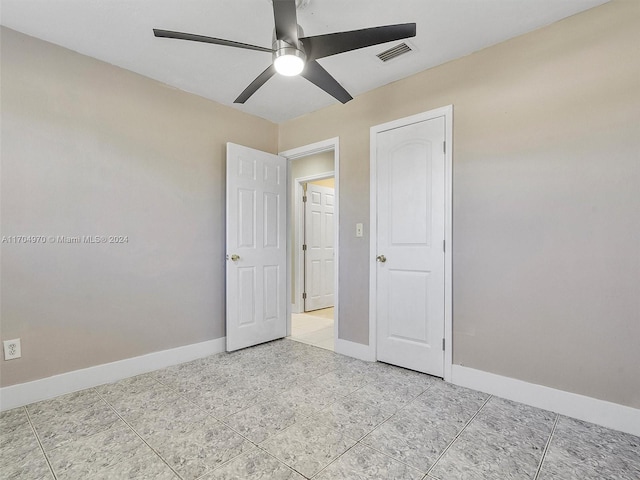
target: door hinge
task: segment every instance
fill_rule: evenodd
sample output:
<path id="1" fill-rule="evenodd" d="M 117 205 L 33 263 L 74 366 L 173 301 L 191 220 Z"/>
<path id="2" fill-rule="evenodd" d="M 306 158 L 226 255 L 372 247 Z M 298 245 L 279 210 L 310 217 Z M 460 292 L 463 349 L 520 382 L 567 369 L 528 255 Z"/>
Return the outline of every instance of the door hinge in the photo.
<path id="1" fill-rule="evenodd" d="M 302 294 L 303 301 L 304 300 L 306 300 L 307 296 L 306 292 Z"/>
<path id="2" fill-rule="evenodd" d="M 443 252 L 446 252 L 446 240 L 443 240 Z"/>
<path id="3" fill-rule="evenodd" d="M 305 251 L 307 250 L 307 245 L 305 244 L 302 245 L 302 250 Z"/>
<path id="4" fill-rule="evenodd" d="M 446 141 L 443 141 L 443 153 L 446 153 Z"/>
<path id="5" fill-rule="evenodd" d="M 443 338 L 442 341 L 442 350 L 445 351 L 445 338 Z"/>
<path id="6" fill-rule="evenodd" d="M 303 203 L 306 203 L 307 201 L 307 197 L 305 194 L 302 199 Z"/>

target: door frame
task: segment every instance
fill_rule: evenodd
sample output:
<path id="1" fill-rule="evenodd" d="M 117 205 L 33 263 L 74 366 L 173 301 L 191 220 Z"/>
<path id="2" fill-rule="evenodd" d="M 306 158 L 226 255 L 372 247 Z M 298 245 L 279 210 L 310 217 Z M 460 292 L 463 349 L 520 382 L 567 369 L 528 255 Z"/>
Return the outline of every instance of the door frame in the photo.
<path id="1" fill-rule="evenodd" d="M 389 130 L 441 117 L 445 119 L 445 259 L 445 292 L 444 305 L 445 309 L 444 330 L 445 347 L 444 352 L 444 381 L 451 381 L 453 360 L 452 327 L 452 243 L 453 164 L 452 160 L 453 142 L 452 128 L 453 124 L 453 104 L 371 127 L 370 132 L 370 262 L 369 289 L 369 347 L 370 355 L 373 359 L 377 359 L 377 317 L 376 304 L 377 268 L 375 256 L 377 249 L 377 196 L 376 192 L 377 178 L 377 134 Z"/>
<path id="2" fill-rule="evenodd" d="M 295 252 L 294 253 L 295 263 L 297 267 L 291 283 L 295 283 L 295 290 L 296 294 L 292 301 L 292 313 L 304 313 L 304 302 L 302 298 L 302 294 L 304 290 L 305 268 L 302 247 L 305 235 L 305 212 L 302 200 L 303 188 L 303 184 L 312 182 L 318 180 L 335 177 L 335 171 L 331 171 L 294 179 L 294 216 L 295 220 L 294 243 Z M 335 284 L 334 286 L 334 296 L 335 294 Z M 334 223 L 336 217 L 334 215 Z"/>
<path id="3" fill-rule="evenodd" d="M 287 184 L 291 185 L 291 163 L 304 157 L 323 152 L 333 150 L 334 154 L 334 163 L 333 176 L 335 180 L 334 239 L 335 262 L 334 283 L 335 292 L 334 311 L 334 340 L 338 340 L 339 312 L 339 244 L 339 136 L 278 153 L 287 159 Z M 291 240 L 293 226 L 291 222 L 290 208 L 292 208 L 292 201 L 289 197 L 287 200 L 287 231 L 287 328 L 286 332 L 287 336 L 291 336 L 291 319 L 292 309 L 291 286 L 292 282 L 291 273 L 291 259 L 293 246 Z"/>

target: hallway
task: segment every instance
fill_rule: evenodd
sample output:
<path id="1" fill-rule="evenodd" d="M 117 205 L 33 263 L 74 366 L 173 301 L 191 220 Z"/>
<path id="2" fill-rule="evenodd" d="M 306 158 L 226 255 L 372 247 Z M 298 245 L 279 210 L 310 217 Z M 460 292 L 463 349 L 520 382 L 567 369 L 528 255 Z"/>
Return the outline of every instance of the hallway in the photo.
<path id="1" fill-rule="evenodd" d="M 289 339 L 328 350 L 334 351 L 334 307 L 297 314 L 292 314 L 291 335 Z"/>

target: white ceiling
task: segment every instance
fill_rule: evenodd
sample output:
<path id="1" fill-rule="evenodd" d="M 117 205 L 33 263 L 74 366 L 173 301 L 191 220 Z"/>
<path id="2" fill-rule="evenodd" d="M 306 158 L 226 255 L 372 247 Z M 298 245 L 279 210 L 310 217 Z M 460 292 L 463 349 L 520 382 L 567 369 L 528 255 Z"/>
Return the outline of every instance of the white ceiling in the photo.
<path id="1" fill-rule="evenodd" d="M 273 29 L 273 12 L 270 0 L 0 0 L 0 23 L 5 26 L 138 73 L 181 89 L 275 122 L 281 122 L 336 103 L 335 99 L 300 77 L 288 78 L 276 75 L 243 105 L 233 105 L 233 99 L 271 63 L 271 54 L 187 41 L 155 38 L 151 29 L 156 28 L 199 34 L 270 47 Z M 354 97 L 370 90 L 552 23 L 566 17 L 604 3 L 609 0 L 312 0 L 298 12 L 298 21 L 306 36 L 405 22 L 417 22 L 417 37 L 408 40 L 415 51 L 384 64 L 374 55 L 400 42 L 376 46 L 323 59 L 319 61 Z"/>

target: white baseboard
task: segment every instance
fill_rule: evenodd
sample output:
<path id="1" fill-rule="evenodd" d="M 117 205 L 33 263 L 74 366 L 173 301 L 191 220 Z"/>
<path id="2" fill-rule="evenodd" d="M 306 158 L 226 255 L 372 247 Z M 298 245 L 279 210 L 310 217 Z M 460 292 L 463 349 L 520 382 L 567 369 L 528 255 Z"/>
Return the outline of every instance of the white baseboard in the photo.
<path id="1" fill-rule="evenodd" d="M 640 409 L 630 407 L 573 393 L 555 389 L 458 365 L 453 365 L 451 383 L 491 394 L 496 396 L 526 404 L 599 425 L 635 435 L 640 437 Z"/>
<path id="2" fill-rule="evenodd" d="M 341 354 L 366 361 L 376 361 L 375 354 L 370 346 L 337 338 L 335 342 L 335 352 Z"/>
<path id="3" fill-rule="evenodd" d="M 2 411 L 104 384 L 204 357 L 225 351 L 226 337 L 152 353 L 136 357 L 65 373 L 25 383 L 0 388 L 0 411 Z"/>

